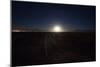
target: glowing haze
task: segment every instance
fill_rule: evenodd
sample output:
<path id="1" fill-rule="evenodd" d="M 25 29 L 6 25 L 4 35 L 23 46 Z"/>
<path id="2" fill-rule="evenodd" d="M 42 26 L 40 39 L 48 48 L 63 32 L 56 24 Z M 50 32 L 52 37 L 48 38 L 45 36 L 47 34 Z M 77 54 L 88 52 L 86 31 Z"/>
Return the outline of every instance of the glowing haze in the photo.
<path id="1" fill-rule="evenodd" d="M 62 28 L 60 27 L 62 26 L 57 25 L 55 26 L 54 26 L 52 31 L 55 32 L 63 32 Z"/>

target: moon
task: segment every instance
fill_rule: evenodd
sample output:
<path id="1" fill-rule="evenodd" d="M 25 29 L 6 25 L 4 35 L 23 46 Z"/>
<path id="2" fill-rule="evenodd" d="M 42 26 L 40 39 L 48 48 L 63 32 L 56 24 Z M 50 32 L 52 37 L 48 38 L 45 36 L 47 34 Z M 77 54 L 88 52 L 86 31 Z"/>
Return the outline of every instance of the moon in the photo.
<path id="1" fill-rule="evenodd" d="M 61 26 L 57 25 L 53 27 L 53 32 L 62 32 L 63 31 Z"/>

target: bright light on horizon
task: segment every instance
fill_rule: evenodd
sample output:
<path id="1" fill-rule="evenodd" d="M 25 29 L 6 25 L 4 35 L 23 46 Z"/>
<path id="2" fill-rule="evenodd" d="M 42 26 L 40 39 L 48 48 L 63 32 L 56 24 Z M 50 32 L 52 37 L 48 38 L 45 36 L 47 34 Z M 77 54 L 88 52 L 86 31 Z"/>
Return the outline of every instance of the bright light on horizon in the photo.
<path id="1" fill-rule="evenodd" d="M 62 32 L 63 31 L 61 27 L 62 26 L 57 25 L 55 27 L 54 25 L 53 32 Z"/>

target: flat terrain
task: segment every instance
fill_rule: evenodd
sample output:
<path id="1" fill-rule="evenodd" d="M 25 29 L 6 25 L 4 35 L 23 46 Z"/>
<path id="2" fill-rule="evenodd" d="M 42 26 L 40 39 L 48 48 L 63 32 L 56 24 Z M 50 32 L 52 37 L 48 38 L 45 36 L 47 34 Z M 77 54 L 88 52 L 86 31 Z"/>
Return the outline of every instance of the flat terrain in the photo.
<path id="1" fill-rule="evenodd" d="M 12 65 L 15 66 L 33 65 L 48 64 L 65 63 L 78 62 L 95 61 L 95 33 L 93 32 L 65 32 L 61 33 L 45 32 L 12 32 Z"/>

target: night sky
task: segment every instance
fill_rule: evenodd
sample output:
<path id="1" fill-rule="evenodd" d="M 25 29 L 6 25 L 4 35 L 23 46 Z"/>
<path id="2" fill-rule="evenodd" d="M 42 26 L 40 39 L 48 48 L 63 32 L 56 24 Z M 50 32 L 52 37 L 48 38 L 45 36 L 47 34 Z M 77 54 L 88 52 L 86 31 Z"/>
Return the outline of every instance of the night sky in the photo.
<path id="1" fill-rule="evenodd" d="M 12 1 L 12 25 L 19 26 L 21 27 L 22 26 L 26 27 L 43 29 L 48 29 L 53 26 L 56 25 L 60 25 L 65 29 L 83 30 L 95 30 L 95 6 L 89 6 L 73 5 L 55 4 L 42 3 L 30 2 Z"/>

